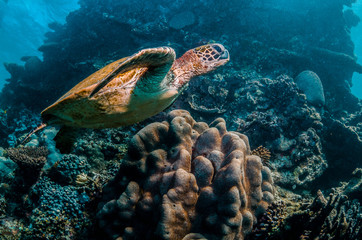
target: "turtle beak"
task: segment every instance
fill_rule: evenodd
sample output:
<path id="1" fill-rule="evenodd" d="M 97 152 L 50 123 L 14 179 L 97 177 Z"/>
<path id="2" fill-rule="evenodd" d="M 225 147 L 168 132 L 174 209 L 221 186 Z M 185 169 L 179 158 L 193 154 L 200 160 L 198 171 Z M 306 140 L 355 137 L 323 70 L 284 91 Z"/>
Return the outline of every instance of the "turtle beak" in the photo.
<path id="1" fill-rule="evenodd" d="M 229 54 L 229 52 L 225 49 L 223 53 L 220 55 L 220 59 L 229 60 L 230 59 Z"/>
<path id="2" fill-rule="evenodd" d="M 226 51 L 226 48 L 221 44 L 212 44 L 212 46 L 213 50 L 217 52 L 216 55 L 220 55 L 219 56 L 218 60 L 226 60 L 225 62 L 229 61 L 229 53 L 227 49 Z"/>

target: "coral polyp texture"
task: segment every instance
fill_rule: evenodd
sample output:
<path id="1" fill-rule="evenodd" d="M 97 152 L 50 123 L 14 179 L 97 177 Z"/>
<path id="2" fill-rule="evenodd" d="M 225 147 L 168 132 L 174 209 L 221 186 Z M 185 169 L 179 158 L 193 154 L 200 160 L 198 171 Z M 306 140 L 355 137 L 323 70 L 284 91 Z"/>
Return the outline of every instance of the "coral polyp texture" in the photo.
<path id="1" fill-rule="evenodd" d="M 46 157 L 48 154 L 48 150 L 44 147 L 24 147 L 22 148 L 11 148 L 6 151 L 6 153 L 9 157 L 12 160 L 19 165 L 20 168 L 26 169 L 30 169 L 34 170 L 42 168 L 46 161 Z"/>
<path id="2" fill-rule="evenodd" d="M 262 146 L 257 147 L 256 149 L 252 150 L 251 154 L 254 155 L 255 155 L 259 156 L 262 160 L 264 164 L 268 164 L 269 161 L 271 157 L 271 152 L 266 148 Z"/>
<path id="3" fill-rule="evenodd" d="M 141 130 L 131 139 L 128 154 L 122 162 L 119 171 L 115 177 L 104 189 L 104 197 L 97 215 L 98 234 L 109 239 L 167 239 L 243 239 L 245 235 L 251 231 L 259 216 L 264 213 L 273 200 L 273 182 L 269 168 L 263 165 L 260 157 L 251 154 L 248 137 L 237 132 L 227 131 L 225 121 L 219 117 L 209 125 L 203 122 L 196 122 L 186 110 L 174 110 L 168 114 L 167 121 L 152 123 Z"/>
<path id="4" fill-rule="evenodd" d="M 22 199 L 22 195 L 26 194 L 34 183 L 36 182 L 40 175 L 43 167 L 46 162 L 49 151 L 46 147 L 42 146 L 43 147 L 28 147 L 10 148 L 5 151 L 5 155 L 18 165 L 18 168 L 14 172 L 14 179 L 11 183 L 9 187 L 10 190 L 6 193 L 6 198 L 18 203 L 21 203 Z M 18 208 L 12 206 L 10 212 L 18 210 Z"/>

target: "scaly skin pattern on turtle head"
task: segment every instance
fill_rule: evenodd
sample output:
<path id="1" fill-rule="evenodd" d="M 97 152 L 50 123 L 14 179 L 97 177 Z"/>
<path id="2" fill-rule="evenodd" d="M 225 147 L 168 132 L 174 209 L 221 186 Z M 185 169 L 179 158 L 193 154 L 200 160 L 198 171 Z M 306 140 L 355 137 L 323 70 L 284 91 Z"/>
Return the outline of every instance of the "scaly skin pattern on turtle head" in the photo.
<path id="1" fill-rule="evenodd" d="M 171 73 L 173 73 L 175 77 L 172 85 L 179 89 L 183 89 L 185 84 L 187 84 L 191 78 L 197 76 L 205 74 L 210 72 L 225 64 L 230 60 L 230 56 L 228 51 L 222 44 L 214 43 L 197 47 L 189 50 L 182 56 L 175 61 L 171 69 Z"/>

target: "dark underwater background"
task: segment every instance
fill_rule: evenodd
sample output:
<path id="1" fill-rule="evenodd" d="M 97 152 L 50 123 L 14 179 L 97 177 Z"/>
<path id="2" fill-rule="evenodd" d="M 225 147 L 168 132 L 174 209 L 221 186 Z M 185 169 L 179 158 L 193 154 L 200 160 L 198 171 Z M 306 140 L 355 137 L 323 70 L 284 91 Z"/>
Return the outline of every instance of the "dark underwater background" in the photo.
<path id="1" fill-rule="evenodd" d="M 262 239 L 362 239 L 362 101 L 362 24 L 362 2 L 351 0 L 251 0 L 182 0 L 122 1 L 110 0 L 48 1 L 2 0 L 0 4 L 0 82 L 2 86 L 0 100 L 0 239 Z M 107 64 L 145 48 L 168 46 L 174 49 L 178 57 L 188 50 L 209 43 L 222 43 L 230 54 L 230 61 L 215 71 L 195 78 L 170 107 L 155 116 L 130 126 L 105 130 L 75 129 L 71 144 L 60 144 L 54 140 L 59 128 L 50 126 L 32 135 L 25 144 L 20 141 L 41 123 L 40 112 L 80 81 Z"/>

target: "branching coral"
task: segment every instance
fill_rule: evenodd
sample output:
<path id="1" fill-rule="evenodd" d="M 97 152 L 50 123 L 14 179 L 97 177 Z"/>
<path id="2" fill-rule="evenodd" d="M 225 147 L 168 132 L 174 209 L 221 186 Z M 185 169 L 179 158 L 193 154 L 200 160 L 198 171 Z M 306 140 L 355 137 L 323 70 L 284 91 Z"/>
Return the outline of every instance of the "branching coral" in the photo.
<path id="1" fill-rule="evenodd" d="M 274 234 L 278 229 L 282 223 L 285 217 L 285 204 L 283 201 L 279 200 L 272 203 L 261 217 L 257 224 L 255 225 L 251 234 L 247 236 L 247 239 L 254 240 L 268 239 L 268 236 L 270 236 Z"/>
<path id="2" fill-rule="evenodd" d="M 252 150 L 251 155 L 255 155 L 260 157 L 262 159 L 263 163 L 263 164 L 268 165 L 269 163 L 269 161 L 271 157 L 271 152 L 266 148 L 262 146 L 257 147 L 256 149 Z"/>
<path id="3" fill-rule="evenodd" d="M 6 153 L 10 159 L 17 163 L 20 168 L 24 169 L 39 170 L 42 168 L 46 161 L 46 156 L 48 155 L 48 151 L 46 147 L 24 147 L 22 148 L 11 148 L 6 151 Z"/>
<path id="4" fill-rule="evenodd" d="M 347 196 L 338 188 L 333 190 L 326 199 L 320 189 L 314 199 L 304 198 L 292 202 L 296 206 L 295 210 L 289 203 L 281 207 L 283 212 L 281 221 L 278 224 L 272 231 L 268 228 L 259 229 L 255 232 L 263 237 L 262 239 L 274 240 L 281 239 L 298 239 L 302 240 L 317 239 L 325 240 L 340 239 L 348 240 L 357 239 L 361 239 L 362 235 L 362 223 L 360 203 L 356 200 L 349 200 Z"/>
<path id="5" fill-rule="evenodd" d="M 280 189 L 281 197 L 286 201 L 277 201 L 272 204 L 254 228 L 252 234 L 248 235 L 248 239 L 265 239 L 269 240 L 290 239 L 297 239 L 304 240 L 315 239 L 326 240 L 339 239 L 344 240 L 361 239 L 362 235 L 362 223 L 360 202 L 355 199 L 349 199 L 343 192 L 344 186 L 332 190 L 332 191 L 326 199 L 323 194 L 319 189 L 315 198 L 311 198 L 307 196 L 302 197 Z"/>
<path id="6" fill-rule="evenodd" d="M 110 238 L 121 237 L 121 239 L 182 239 L 189 233 L 200 233 L 208 239 L 243 239 L 244 235 L 250 232 L 253 226 L 257 221 L 257 217 L 266 210 L 273 200 L 273 183 L 270 170 L 262 164 L 259 156 L 251 155 L 248 138 L 240 133 L 227 131 L 224 120 L 219 118 L 209 125 L 203 122 L 196 122 L 186 111 L 176 110 L 169 113 L 167 121 L 152 123 L 140 131 L 132 138 L 127 157 L 122 163 L 118 174 L 105 189 L 104 203 L 98 213 L 98 224 L 101 235 Z M 193 237 L 188 235 L 187 240 Z"/>
<path id="7" fill-rule="evenodd" d="M 6 198 L 8 201 L 16 203 L 22 206 L 24 202 L 23 197 L 28 193 L 30 188 L 38 179 L 40 175 L 42 167 L 44 166 L 48 152 L 47 147 L 24 147 L 22 148 L 11 148 L 6 150 L 5 155 L 15 162 L 18 166 L 14 173 L 15 176 L 9 185 L 9 189 L 6 193 Z M 14 204 L 10 204 L 7 209 L 7 213 L 10 214 L 22 215 L 24 214 L 21 208 L 18 207 Z"/>
<path id="8" fill-rule="evenodd" d="M 327 240 L 332 239 L 361 239 L 362 235 L 361 220 L 362 222 L 360 203 L 357 201 L 350 201 L 345 195 L 337 193 L 331 193 L 327 199 L 324 196 L 321 191 L 318 191 L 317 195 L 313 202 L 304 210 L 293 214 L 285 220 L 283 227 L 289 230 L 281 233 L 292 239 L 298 238 L 301 239 L 323 239 Z"/>

